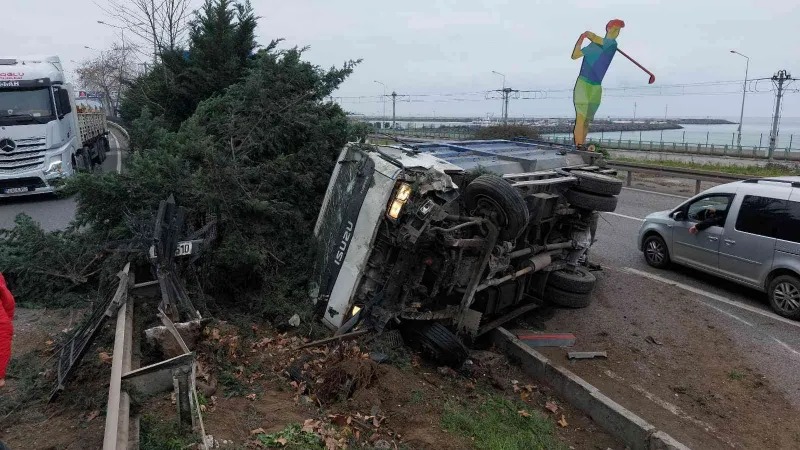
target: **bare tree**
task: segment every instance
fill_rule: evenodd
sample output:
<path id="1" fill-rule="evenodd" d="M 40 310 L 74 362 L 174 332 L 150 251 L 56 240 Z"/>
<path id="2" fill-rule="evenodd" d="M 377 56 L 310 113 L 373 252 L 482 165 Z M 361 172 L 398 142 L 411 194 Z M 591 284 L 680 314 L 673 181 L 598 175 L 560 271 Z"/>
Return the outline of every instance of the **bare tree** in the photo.
<path id="1" fill-rule="evenodd" d="M 103 103 L 110 112 L 115 114 L 118 110 L 126 83 L 137 75 L 137 66 L 132 55 L 137 49 L 129 44 L 122 46 L 114 43 L 111 48 L 100 52 L 99 56 L 93 59 L 89 59 L 82 61 L 76 70 L 80 86 L 86 90 L 102 92 L 104 98 Z"/>
<path id="2" fill-rule="evenodd" d="M 101 4 L 102 0 L 98 0 L 94 3 L 111 18 L 153 47 L 153 62 L 158 63 L 158 58 L 163 52 L 180 48 L 185 41 L 188 29 L 188 22 L 190 14 L 190 0 L 105 0 L 105 4 Z"/>

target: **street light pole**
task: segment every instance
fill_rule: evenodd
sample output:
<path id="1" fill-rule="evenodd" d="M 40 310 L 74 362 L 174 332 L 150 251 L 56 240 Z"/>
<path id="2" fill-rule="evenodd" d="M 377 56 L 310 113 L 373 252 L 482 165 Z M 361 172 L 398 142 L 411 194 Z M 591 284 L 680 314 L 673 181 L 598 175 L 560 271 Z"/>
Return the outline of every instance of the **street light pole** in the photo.
<path id="1" fill-rule="evenodd" d="M 746 67 L 745 78 L 743 84 L 743 92 L 739 125 L 738 123 L 737 136 L 737 147 L 741 147 L 741 134 L 743 118 L 744 107 L 745 103 L 746 87 L 747 80 L 749 68 L 749 57 L 746 56 L 734 50 L 730 50 L 731 53 L 736 54 L 745 58 L 746 60 Z"/>
<path id="2" fill-rule="evenodd" d="M 382 118 L 384 123 L 386 120 L 386 85 L 383 83 L 379 81 L 375 80 L 374 82 L 382 85 L 383 87 L 383 95 L 382 99 L 383 107 L 383 114 Z M 380 127 L 383 128 L 383 122 Z"/>

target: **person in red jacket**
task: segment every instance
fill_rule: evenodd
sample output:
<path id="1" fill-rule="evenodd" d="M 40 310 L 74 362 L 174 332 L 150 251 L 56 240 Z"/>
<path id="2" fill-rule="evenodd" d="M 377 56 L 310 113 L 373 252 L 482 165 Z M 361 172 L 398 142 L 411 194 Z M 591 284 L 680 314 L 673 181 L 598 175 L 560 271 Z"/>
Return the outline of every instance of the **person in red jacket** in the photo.
<path id="1" fill-rule="evenodd" d="M 0 275 L 0 389 L 5 385 L 5 379 L 6 371 L 11 355 L 11 349 L 13 334 L 13 323 L 15 304 L 14 298 L 8 288 L 1 272 Z"/>

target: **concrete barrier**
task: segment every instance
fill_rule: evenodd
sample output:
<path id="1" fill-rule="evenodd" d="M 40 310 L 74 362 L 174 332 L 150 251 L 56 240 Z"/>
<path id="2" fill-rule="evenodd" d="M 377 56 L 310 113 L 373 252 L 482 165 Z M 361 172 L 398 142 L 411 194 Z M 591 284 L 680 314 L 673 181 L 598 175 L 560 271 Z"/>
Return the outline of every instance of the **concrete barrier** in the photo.
<path id="1" fill-rule="evenodd" d="M 620 440 L 632 450 L 689 450 L 689 448 L 627 409 L 610 399 L 593 386 L 567 369 L 553 365 L 550 360 L 523 343 L 513 334 L 501 327 L 492 331 L 491 338 L 494 344 L 511 358 L 519 361 L 525 372 L 549 385 L 571 404 L 589 416 L 605 430 Z"/>
<path id="2" fill-rule="evenodd" d="M 128 133 L 126 129 L 120 125 L 116 123 L 111 121 L 107 121 L 108 126 L 115 129 L 121 133 L 122 133 L 128 143 L 130 140 L 130 138 Z"/>

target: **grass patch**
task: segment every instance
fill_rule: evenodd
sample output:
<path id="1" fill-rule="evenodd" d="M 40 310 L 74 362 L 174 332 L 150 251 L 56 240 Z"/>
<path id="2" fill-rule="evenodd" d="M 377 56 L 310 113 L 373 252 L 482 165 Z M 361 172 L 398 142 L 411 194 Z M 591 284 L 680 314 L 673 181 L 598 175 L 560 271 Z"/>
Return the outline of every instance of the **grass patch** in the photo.
<path id="1" fill-rule="evenodd" d="M 5 392 L 0 393 L 0 419 L 12 413 L 17 412 L 29 405 L 33 401 L 42 396 L 46 390 L 43 381 L 38 375 L 42 369 L 42 360 L 38 352 L 34 351 L 11 359 L 8 367 L 6 376 L 8 381 L 12 379 L 16 380 L 16 388 L 12 395 Z M 8 390 L 8 386 L 4 389 Z"/>
<path id="2" fill-rule="evenodd" d="M 746 376 L 747 375 L 734 369 L 729 372 L 727 376 L 729 380 L 734 381 L 739 381 L 743 380 Z"/>
<path id="3" fill-rule="evenodd" d="M 424 396 L 423 392 L 419 390 L 414 390 L 411 397 L 410 402 L 412 404 L 418 404 L 423 402 Z"/>
<path id="4" fill-rule="evenodd" d="M 142 417 L 140 425 L 140 450 L 181 450 L 188 447 L 193 444 L 199 442 L 195 437 L 186 435 L 181 432 L 178 423 L 174 421 L 163 422 L 148 414 Z"/>
<path id="5" fill-rule="evenodd" d="M 750 176 L 757 177 L 770 177 L 796 175 L 800 175 L 800 168 L 779 164 L 769 164 L 765 166 L 749 166 L 729 165 L 710 163 L 699 163 L 688 161 L 660 160 L 647 160 L 625 157 L 615 157 L 614 161 L 649 164 L 671 167 L 711 171 Z"/>
<path id="6" fill-rule="evenodd" d="M 228 371 L 222 371 L 219 375 L 218 381 L 224 388 L 225 396 L 226 398 L 246 396 L 247 386 Z"/>
<path id="7" fill-rule="evenodd" d="M 314 433 L 303 431 L 301 425 L 297 424 L 289 424 L 280 431 L 272 434 L 261 434 L 256 437 L 262 444 L 268 448 L 282 448 L 290 450 L 324 450 L 325 446 L 319 436 Z"/>
<path id="8" fill-rule="evenodd" d="M 545 417 L 531 410 L 524 404 L 507 400 L 498 396 L 491 396 L 475 410 L 463 404 L 446 403 L 442 419 L 442 426 L 445 430 L 471 438 L 476 449 L 497 450 L 527 450 L 531 449 L 566 450 L 567 446 L 557 441 L 554 436 L 553 423 Z M 529 413 L 528 418 L 519 413 L 522 409 Z"/>

